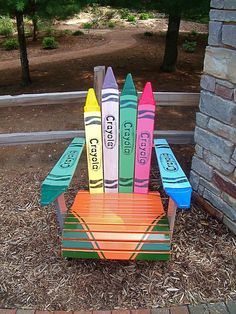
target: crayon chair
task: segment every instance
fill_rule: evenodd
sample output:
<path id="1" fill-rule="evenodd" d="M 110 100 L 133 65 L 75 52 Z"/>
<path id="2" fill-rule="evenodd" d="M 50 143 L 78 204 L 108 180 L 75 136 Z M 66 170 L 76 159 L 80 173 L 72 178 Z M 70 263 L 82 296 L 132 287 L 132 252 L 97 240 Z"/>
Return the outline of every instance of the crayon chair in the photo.
<path id="1" fill-rule="evenodd" d="M 169 260 L 171 252 L 171 241 L 177 208 L 188 209 L 190 205 L 192 189 L 187 179 L 166 140 L 160 139 L 153 140 L 153 128 L 155 112 L 155 104 L 150 84 L 147 84 L 138 104 L 138 99 L 131 75 L 128 75 L 119 102 L 118 89 L 112 70 L 108 68 L 102 91 L 102 116 L 93 90 L 89 89 L 85 109 L 86 148 L 87 152 L 90 191 L 79 191 L 70 210 L 66 207 L 64 195 L 71 181 L 85 144 L 85 138 L 75 138 L 64 153 L 42 184 L 41 197 L 41 205 L 47 205 L 54 202 L 56 207 L 57 218 L 62 235 L 62 256 L 72 258 L 83 258 L 125 260 Z M 151 153 L 154 146 L 163 187 L 169 198 L 168 210 L 164 210 L 159 192 L 148 192 Z M 103 124 L 102 130 L 103 136 L 101 136 L 101 124 Z M 103 162 L 106 167 L 106 172 L 103 168 Z"/>

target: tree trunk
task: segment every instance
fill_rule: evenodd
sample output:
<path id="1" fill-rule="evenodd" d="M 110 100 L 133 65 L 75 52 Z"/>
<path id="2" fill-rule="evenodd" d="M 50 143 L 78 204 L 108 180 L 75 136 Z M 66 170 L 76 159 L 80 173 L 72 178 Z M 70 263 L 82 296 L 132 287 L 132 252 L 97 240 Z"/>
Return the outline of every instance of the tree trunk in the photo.
<path id="1" fill-rule="evenodd" d="M 38 24 L 38 18 L 35 14 L 32 18 L 33 28 L 33 41 L 37 41 Z"/>
<path id="2" fill-rule="evenodd" d="M 168 27 L 166 38 L 165 52 L 164 57 L 163 63 L 161 67 L 161 70 L 165 72 L 174 72 L 176 69 L 176 65 L 178 53 L 178 44 L 179 30 L 181 18 L 181 15 L 174 14 L 170 14 L 169 16 Z"/>
<path id="3" fill-rule="evenodd" d="M 18 37 L 20 52 L 20 56 L 22 75 L 22 84 L 26 86 L 30 84 L 31 82 L 29 70 L 29 64 L 27 54 L 26 40 L 25 36 L 24 25 L 23 13 L 19 12 L 16 12 L 16 19 L 17 25 Z"/>

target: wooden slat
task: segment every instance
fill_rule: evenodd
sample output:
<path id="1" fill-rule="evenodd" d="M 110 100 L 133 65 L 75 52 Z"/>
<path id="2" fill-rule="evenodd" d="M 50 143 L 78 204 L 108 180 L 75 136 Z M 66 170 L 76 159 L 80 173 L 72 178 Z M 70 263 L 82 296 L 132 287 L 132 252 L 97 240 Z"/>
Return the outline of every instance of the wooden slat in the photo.
<path id="1" fill-rule="evenodd" d="M 76 131 L 58 131 L 42 132 L 20 133 L 16 133 L 0 134 L 0 146 L 24 145 L 29 144 L 51 143 L 56 142 L 65 141 L 71 139 L 75 137 L 84 137 L 84 130 L 78 130 Z M 154 138 L 163 138 L 167 140 L 169 144 L 194 144 L 194 131 L 178 131 L 172 130 L 170 131 L 154 131 Z"/>
<path id="2" fill-rule="evenodd" d="M 79 100 L 85 100 L 88 91 L 75 91 L 73 92 L 63 92 L 53 93 L 31 94 L 25 94 L 14 96 L 8 95 L 4 96 L 0 96 L 0 108 L 8 107 L 23 106 L 47 105 L 54 104 L 78 104 Z M 155 99 L 157 102 L 158 106 L 181 106 L 198 107 L 199 103 L 200 93 L 193 93 L 171 92 L 155 92 L 154 95 Z"/>

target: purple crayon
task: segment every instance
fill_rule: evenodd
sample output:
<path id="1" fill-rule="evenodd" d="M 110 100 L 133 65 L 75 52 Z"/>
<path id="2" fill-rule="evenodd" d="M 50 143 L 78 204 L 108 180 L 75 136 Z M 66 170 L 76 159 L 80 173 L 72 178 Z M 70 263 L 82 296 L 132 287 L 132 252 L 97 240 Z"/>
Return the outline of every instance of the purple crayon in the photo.
<path id="1" fill-rule="evenodd" d="M 119 126 L 119 93 L 118 86 L 111 67 L 108 67 L 105 77 L 102 89 L 102 124 L 103 146 L 104 177 L 105 192 L 118 193 L 118 172 L 119 134 L 118 130 Z"/>
<path id="2" fill-rule="evenodd" d="M 144 89 L 138 104 L 137 132 L 136 135 L 136 149 L 135 168 L 134 191 L 136 193 L 148 193 L 149 179 L 150 173 L 151 157 L 153 142 L 154 123 L 155 115 L 155 102 L 152 89 L 151 83 L 147 82 Z"/>

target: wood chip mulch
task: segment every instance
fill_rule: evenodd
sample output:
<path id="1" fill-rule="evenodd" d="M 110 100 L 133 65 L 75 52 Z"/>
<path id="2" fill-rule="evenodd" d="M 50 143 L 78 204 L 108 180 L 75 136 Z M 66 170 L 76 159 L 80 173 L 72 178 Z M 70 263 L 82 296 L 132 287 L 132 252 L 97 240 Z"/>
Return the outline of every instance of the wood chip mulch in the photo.
<path id="1" fill-rule="evenodd" d="M 0 308 L 7 308 L 20 307 L 53 310 L 61 310 L 82 309 L 86 310 L 132 308 L 151 308 L 182 304 L 190 304 L 228 300 L 236 298 L 236 239 L 222 223 L 210 217 L 200 208 L 193 205 L 190 211 L 183 212 L 179 211 L 174 236 L 173 253 L 171 262 L 126 262 L 83 260 L 65 260 L 60 255 L 60 239 L 57 235 L 56 217 L 52 206 L 41 208 L 39 203 L 40 185 L 46 173 L 44 170 L 19 172 L 11 176 L 3 171 L 0 178 L 0 289 Z M 79 183 L 77 178 L 73 184 L 69 194 L 74 195 Z M 158 183 L 154 180 L 152 185 L 158 187 Z M 79 180 L 84 184 L 83 178 Z"/>

